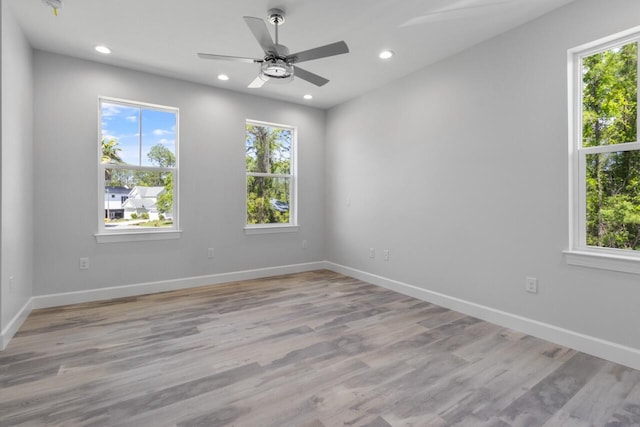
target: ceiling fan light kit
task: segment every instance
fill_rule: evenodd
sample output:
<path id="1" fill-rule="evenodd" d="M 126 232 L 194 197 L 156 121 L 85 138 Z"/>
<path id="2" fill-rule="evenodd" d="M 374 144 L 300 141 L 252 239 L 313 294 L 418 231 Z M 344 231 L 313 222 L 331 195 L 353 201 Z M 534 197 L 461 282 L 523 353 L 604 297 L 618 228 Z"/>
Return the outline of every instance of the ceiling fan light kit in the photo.
<path id="1" fill-rule="evenodd" d="M 280 58 L 275 58 L 270 61 L 264 61 L 261 65 L 260 76 L 264 78 L 265 81 L 270 78 L 281 79 L 286 79 L 293 76 L 294 72 L 294 68 L 293 65 Z"/>
<path id="2" fill-rule="evenodd" d="M 259 63 L 260 67 L 258 77 L 249 84 L 248 88 L 259 88 L 267 81 L 272 80 L 289 82 L 293 80 L 294 75 L 317 86 L 322 86 L 330 80 L 296 66 L 297 63 L 343 54 L 349 52 L 348 46 L 342 41 L 292 54 L 286 46 L 279 43 L 278 27 L 285 22 L 284 13 L 281 9 L 271 9 L 268 13 L 268 21 L 275 26 L 275 43 L 262 19 L 248 16 L 242 17 L 266 55 L 261 59 L 202 53 L 198 53 L 199 58 L 240 62 Z"/>

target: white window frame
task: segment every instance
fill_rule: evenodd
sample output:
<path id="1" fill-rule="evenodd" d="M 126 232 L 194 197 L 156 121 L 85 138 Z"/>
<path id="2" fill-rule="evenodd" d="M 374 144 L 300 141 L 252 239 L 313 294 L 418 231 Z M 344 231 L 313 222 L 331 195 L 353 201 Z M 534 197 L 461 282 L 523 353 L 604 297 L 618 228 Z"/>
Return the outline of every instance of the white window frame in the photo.
<path id="1" fill-rule="evenodd" d="M 298 219 L 297 177 L 297 148 L 298 130 L 296 126 L 275 123 L 251 119 L 246 119 L 244 130 L 244 142 L 246 145 L 246 125 L 251 124 L 259 126 L 265 126 L 290 129 L 292 131 L 290 161 L 290 174 L 279 174 L 248 172 L 246 169 L 246 161 L 245 164 L 245 182 L 244 186 L 245 190 L 244 207 L 245 213 L 244 228 L 245 234 L 265 234 L 289 232 L 296 232 L 299 230 Z M 247 201 L 248 197 L 247 188 L 247 180 L 248 176 L 278 178 L 286 178 L 290 180 L 289 211 L 289 223 L 285 224 L 281 223 L 275 224 L 247 224 Z"/>
<path id="2" fill-rule="evenodd" d="M 136 241 L 179 239 L 181 234 L 179 226 L 179 205 L 178 201 L 179 193 L 179 109 L 174 107 L 135 101 L 103 96 L 98 96 L 98 110 L 97 114 L 98 120 L 97 158 L 98 170 L 98 232 L 94 235 L 98 243 L 112 243 Z M 101 147 L 102 129 L 102 102 L 118 104 L 129 107 L 165 111 L 175 113 L 176 117 L 175 138 L 175 167 L 161 167 L 132 165 L 126 164 L 121 165 L 106 163 L 102 163 L 102 151 Z M 149 170 L 173 173 L 173 226 L 169 228 L 121 229 L 117 230 L 110 230 L 105 227 L 104 220 L 104 197 L 105 171 L 106 169 Z"/>
<path id="3" fill-rule="evenodd" d="M 640 141 L 593 147 L 582 147 L 582 101 L 583 97 L 582 58 L 620 46 L 631 43 L 640 43 L 640 26 L 568 50 L 568 100 L 569 122 L 569 249 L 564 251 L 567 264 L 631 273 L 640 274 L 640 251 L 588 246 L 586 242 L 586 155 L 597 154 L 636 150 L 640 150 Z M 640 86 L 637 94 L 640 99 Z M 638 73 L 640 85 L 640 69 Z"/>

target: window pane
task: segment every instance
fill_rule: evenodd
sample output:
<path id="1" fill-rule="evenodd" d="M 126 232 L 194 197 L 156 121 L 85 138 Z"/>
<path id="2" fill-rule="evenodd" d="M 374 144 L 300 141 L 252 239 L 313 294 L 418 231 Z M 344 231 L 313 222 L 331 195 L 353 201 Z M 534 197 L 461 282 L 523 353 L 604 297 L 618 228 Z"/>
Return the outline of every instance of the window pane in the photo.
<path id="1" fill-rule="evenodd" d="M 139 108 L 131 107 L 112 103 L 102 102 L 101 104 L 102 154 L 102 163 L 123 163 L 136 165 L 140 165 L 140 151 L 139 136 L 140 114 Z"/>
<path id="2" fill-rule="evenodd" d="M 290 178 L 281 178 L 261 177 L 247 176 L 247 224 L 290 223 L 290 217 L 289 208 L 290 204 Z"/>
<path id="3" fill-rule="evenodd" d="M 587 245 L 601 247 L 640 250 L 640 151 L 626 151 L 612 153 L 586 155 L 586 235 Z"/>
<path id="4" fill-rule="evenodd" d="M 251 172 L 281 174 L 291 174 L 291 153 L 292 129 L 247 123 L 246 128 L 246 164 L 247 172 Z"/>
<path id="5" fill-rule="evenodd" d="M 172 227 L 174 215 L 173 200 L 173 183 L 174 179 L 173 172 L 146 171 L 131 169 L 121 169 L 105 168 L 104 204 L 104 224 L 107 229 L 127 229 L 147 227 Z"/>
<path id="6" fill-rule="evenodd" d="M 638 52 L 637 43 L 632 43 L 582 58 L 583 92 L 582 96 L 583 136 L 582 142 L 585 147 L 633 142 L 637 141 L 637 74 Z"/>
<path id="7" fill-rule="evenodd" d="M 142 152 L 141 165 L 146 166 L 152 166 L 171 167 L 175 166 L 175 141 L 176 113 L 169 111 L 164 111 L 149 109 L 142 109 L 142 133 L 141 138 Z"/>

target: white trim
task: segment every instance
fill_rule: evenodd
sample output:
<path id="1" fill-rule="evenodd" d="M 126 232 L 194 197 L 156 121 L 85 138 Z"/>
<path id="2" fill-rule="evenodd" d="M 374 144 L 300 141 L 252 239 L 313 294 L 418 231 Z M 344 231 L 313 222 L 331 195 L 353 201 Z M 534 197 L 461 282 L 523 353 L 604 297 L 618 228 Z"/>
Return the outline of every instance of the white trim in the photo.
<path id="1" fill-rule="evenodd" d="M 568 134 L 569 150 L 568 154 L 569 192 L 569 250 L 563 252 L 567 264 L 640 274 L 640 255 L 637 251 L 587 246 L 587 210 L 586 206 L 587 194 L 586 176 L 587 172 L 586 159 L 587 155 L 605 154 L 640 150 L 640 141 L 634 141 L 616 144 L 588 147 L 583 147 L 583 107 L 584 85 L 582 76 L 583 58 L 631 43 L 640 44 L 640 26 L 572 48 L 567 51 L 568 111 Z M 640 71 L 640 64 L 636 64 L 637 71 Z M 640 92 L 640 79 L 638 83 Z"/>
<path id="2" fill-rule="evenodd" d="M 179 163 L 180 115 L 179 108 L 175 107 L 103 96 L 98 96 L 97 112 L 98 122 L 98 127 L 97 131 L 98 139 L 97 161 L 98 167 L 98 231 L 95 235 L 98 243 L 135 241 L 144 240 L 157 240 L 176 239 L 180 237 L 171 237 L 143 238 L 139 237 L 123 238 L 124 234 L 135 233 L 129 230 L 110 231 L 104 224 L 104 194 L 105 182 L 104 177 L 106 169 L 137 170 L 157 171 L 171 173 L 173 177 L 173 208 L 171 214 L 173 223 L 169 230 L 180 233 L 179 214 Z M 102 163 L 101 141 L 102 137 L 102 102 L 112 103 L 140 109 L 139 124 L 139 153 L 141 157 L 142 143 L 142 109 L 169 112 L 175 114 L 175 133 L 174 147 L 175 167 L 159 167 L 125 164 L 119 165 L 107 163 Z M 164 232 L 150 228 L 145 233 L 161 233 Z M 119 237 L 107 238 L 108 233 Z"/>
<path id="3" fill-rule="evenodd" d="M 265 224 L 257 225 L 256 226 L 248 225 L 244 227 L 245 235 L 268 234 L 281 233 L 298 232 L 300 227 L 299 225 L 282 224 L 270 225 Z"/>
<path id="4" fill-rule="evenodd" d="M 307 263 L 263 268 L 193 277 L 112 287 L 37 296 L 32 298 L 34 309 L 46 308 L 81 303 L 135 296 L 212 285 L 297 273 L 311 271 L 325 268 L 325 262 L 311 262 Z"/>
<path id="5" fill-rule="evenodd" d="M 64 293 L 37 296 L 30 299 L 2 332 L 2 348 L 3 350 L 33 309 L 53 307 L 71 304 L 104 300 L 217 284 L 325 269 L 356 278 L 360 280 L 475 317 L 505 327 L 516 330 L 636 369 L 640 369 L 640 350 L 531 319 L 405 283 L 327 261 L 307 263 L 256 269 L 187 278 Z"/>
<path id="6" fill-rule="evenodd" d="M 602 251 L 596 252 L 569 250 L 563 251 L 566 263 L 572 265 L 603 269 L 629 273 L 640 274 L 640 258 L 632 256 L 626 256 L 615 254 L 609 254 L 604 252 L 605 247 Z"/>
<path id="7" fill-rule="evenodd" d="M 114 243 L 138 241 L 165 240 L 180 239 L 182 230 L 166 229 L 168 230 L 146 231 L 131 230 L 124 232 L 96 233 L 95 236 L 97 243 Z"/>
<path id="8" fill-rule="evenodd" d="M 365 281 L 373 284 L 447 308 L 502 326 L 515 330 L 586 353 L 636 369 L 640 369 L 640 349 L 633 348 L 549 324 L 454 297 L 348 267 L 333 263 L 327 262 L 327 269 Z"/>
<path id="9" fill-rule="evenodd" d="M 4 330 L 2 330 L 0 338 L 0 350 L 5 350 L 10 341 L 15 335 L 24 322 L 27 318 L 31 312 L 33 308 L 33 298 L 30 298 L 23 306 L 18 312 L 11 320 Z"/>
<path id="10" fill-rule="evenodd" d="M 632 142 L 620 143 L 608 145 L 604 145 L 587 147 L 579 147 L 578 151 L 585 155 L 615 153 L 629 151 L 638 151 L 640 148 L 640 142 Z"/>
<path id="11" fill-rule="evenodd" d="M 274 178 L 286 179 L 290 179 L 294 176 L 291 174 L 273 174 L 269 173 L 251 172 L 246 172 L 247 176 L 259 177 Z"/>
<path id="12" fill-rule="evenodd" d="M 623 45 L 635 39 L 640 33 L 640 25 L 627 30 L 610 35 L 575 47 L 568 50 L 570 54 L 580 53 L 585 56 L 608 50 L 614 47 Z"/>
<path id="13" fill-rule="evenodd" d="M 298 193 L 297 189 L 298 171 L 298 160 L 297 156 L 298 146 L 298 127 L 296 126 L 275 123 L 251 119 L 245 119 L 245 145 L 246 143 L 246 128 L 247 124 L 277 128 L 288 129 L 292 131 L 292 138 L 290 150 L 290 174 L 278 174 L 251 172 L 246 171 L 245 165 L 245 225 L 247 222 L 247 202 L 248 198 L 247 187 L 247 177 L 251 176 L 273 178 L 289 179 L 289 223 L 285 225 L 292 227 L 298 227 Z M 254 226 L 248 223 L 245 227 L 245 234 L 262 234 L 292 231 L 298 230 L 246 231 Z M 271 227 L 268 224 L 258 224 L 257 226 L 261 226 Z"/>

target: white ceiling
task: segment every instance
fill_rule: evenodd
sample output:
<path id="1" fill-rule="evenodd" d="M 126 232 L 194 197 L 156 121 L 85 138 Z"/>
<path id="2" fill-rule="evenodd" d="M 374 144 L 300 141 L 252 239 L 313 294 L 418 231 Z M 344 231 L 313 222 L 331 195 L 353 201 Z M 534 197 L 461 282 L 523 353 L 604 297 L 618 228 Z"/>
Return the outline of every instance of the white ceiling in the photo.
<path id="1" fill-rule="evenodd" d="M 14 15 L 34 48 L 258 95 L 326 108 L 336 105 L 472 46 L 575 0 L 124 0 L 66 0 L 57 17 L 41 0 L 8 0 Z M 286 84 L 269 82 L 259 89 L 248 89 L 247 85 L 256 77 L 259 65 L 198 59 L 196 52 L 259 58 L 264 54 L 243 20 L 243 15 L 266 19 L 267 11 L 275 6 L 285 11 L 286 21 L 279 31 L 280 43 L 288 46 L 292 53 L 343 40 L 348 44 L 351 53 L 307 62 L 300 66 L 331 81 L 320 89 L 301 79 Z M 110 56 L 102 56 L 93 51 L 93 46 L 104 43 L 114 51 Z M 390 61 L 380 60 L 377 55 L 383 49 L 392 49 L 396 54 Z M 230 81 L 220 82 L 216 76 L 221 73 L 229 75 Z M 302 95 L 313 94 L 313 101 L 304 101 Z"/>

